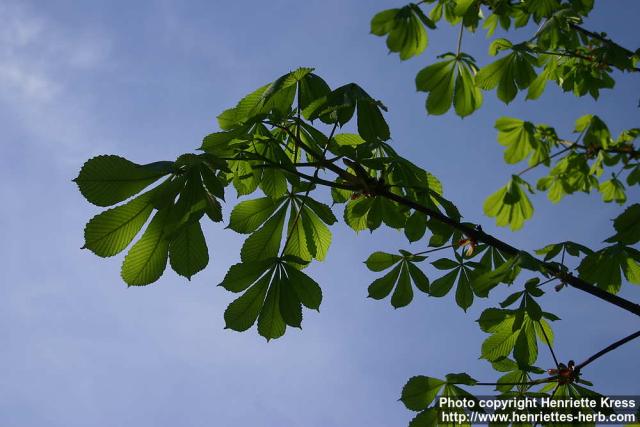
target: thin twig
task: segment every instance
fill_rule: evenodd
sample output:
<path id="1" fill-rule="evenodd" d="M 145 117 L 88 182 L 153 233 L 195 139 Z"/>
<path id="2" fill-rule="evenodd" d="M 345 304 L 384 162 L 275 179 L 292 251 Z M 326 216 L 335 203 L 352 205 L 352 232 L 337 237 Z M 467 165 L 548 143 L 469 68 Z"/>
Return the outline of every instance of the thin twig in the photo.
<path id="1" fill-rule="evenodd" d="M 456 58 L 459 58 L 461 51 L 462 42 L 464 30 L 464 26 L 461 22 L 460 27 L 460 29 L 457 42 L 457 49 Z"/>
<path id="2" fill-rule="evenodd" d="M 444 246 L 428 250 L 412 254 L 415 256 L 418 256 L 426 254 L 431 253 L 442 250 L 454 247 L 455 245 L 451 244 L 453 245 Z"/>
<path id="3" fill-rule="evenodd" d="M 541 330 L 545 339 L 547 345 L 549 349 L 557 369 L 559 370 L 560 366 L 552 346 L 544 328 L 540 320 L 538 320 L 538 323 Z"/>
<path id="4" fill-rule="evenodd" d="M 501 383 L 497 382 L 478 382 L 473 385 L 479 386 L 497 386 L 501 385 L 520 386 L 529 386 L 536 385 L 553 382 L 557 380 L 559 376 L 551 376 L 540 379 L 526 382 L 505 382 Z"/>
<path id="5" fill-rule="evenodd" d="M 576 365 L 575 369 L 578 370 L 583 368 L 602 356 L 631 341 L 636 338 L 640 337 L 640 330 L 624 338 L 619 340 L 608 346 L 602 350 L 596 353 L 581 363 Z"/>

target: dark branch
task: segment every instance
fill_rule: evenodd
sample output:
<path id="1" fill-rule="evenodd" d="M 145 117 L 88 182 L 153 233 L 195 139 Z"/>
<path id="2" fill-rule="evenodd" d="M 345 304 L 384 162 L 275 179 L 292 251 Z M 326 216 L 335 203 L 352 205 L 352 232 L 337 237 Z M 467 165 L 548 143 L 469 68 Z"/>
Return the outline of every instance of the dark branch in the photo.
<path id="1" fill-rule="evenodd" d="M 387 188 L 377 187 L 374 195 L 381 196 L 427 215 L 432 218 L 463 233 L 468 237 L 480 242 L 483 242 L 511 256 L 518 256 L 522 251 L 507 243 L 474 227 L 470 227 L 451 218 L 437 210 L 427 207 L 407 198 L 392 192 Z M 619 307 L 640 317 L 640 305 L 618 296 L 605 291 L 571 274 L 564 271 L 553 264 L 539 260 L 537 260 L 546 271 L 566 284 Z M 330 163 L 327 168 L 353 185 L 357 185 L 361 180 L 338 166 Z M 322 154 L 316 152 L 301 141 L 287 128 L 278 124 L 271 124 L 286 131 L 296 142 L 303 149 L 319 159 L 323 158 Z M 361 188 L 369 192 L 368 188 Z"/>
<path id="2" fill-rule="evenodd" d="M 583 362 L 577 365 L 575 369 L 578 370 L 583 368 L 594 361 L 602 356 L 631 341 L 636 338 L 640 337 L 640 330 L 622 339 L 617 341 L 591 356 Z"/>

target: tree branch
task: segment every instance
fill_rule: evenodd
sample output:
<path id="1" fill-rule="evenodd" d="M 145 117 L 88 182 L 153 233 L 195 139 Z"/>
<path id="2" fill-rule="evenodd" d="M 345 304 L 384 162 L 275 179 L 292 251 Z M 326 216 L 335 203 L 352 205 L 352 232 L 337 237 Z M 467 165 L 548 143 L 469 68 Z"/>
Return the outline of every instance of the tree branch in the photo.
<path id="1" fill-rule="evenodd" d="M 591 356 L 583 362 L 579 364 L 575 367 L 576 370 L 580 370 L 597 359 L 604 355 L 629 342 L 636 338 L 640 337 L 640 330 L 622 339 L 617 341 Z"/>
<path id="2" fill-rule="evenodd" d="M 373 195 L 381 196 L 427 215 L 432 218 L 463 233 L 468 237 L 480 242 L 483 242 L 511 256 L 518 256 L 522 251 L 507 243 L 481 230 L 466 225 L 445 215 L 439 211 L 420 204 L 412 200 L 392 192 L 388 188 L 371 183 L 374 190 Z M 605 291 L 567 272 L 563 271 L 555 265 L 534 258 L 546 271 L 568 285 L 608 302 L 634 314 L 640 317 L 640 305 L 618 296 Z M 333 163 L 327 165 L 327 168 L 348 182 L 357 185 L 359 178 L 349 173 Z M 299 144 L 301 148 L 322 160 L 323 156 L 296 138 L 294 134 L 287 128 L 281 125 L 273 123 L 272 125 L 284 130 Z M 368 187 L 367 192 L 372 190 Z"/>

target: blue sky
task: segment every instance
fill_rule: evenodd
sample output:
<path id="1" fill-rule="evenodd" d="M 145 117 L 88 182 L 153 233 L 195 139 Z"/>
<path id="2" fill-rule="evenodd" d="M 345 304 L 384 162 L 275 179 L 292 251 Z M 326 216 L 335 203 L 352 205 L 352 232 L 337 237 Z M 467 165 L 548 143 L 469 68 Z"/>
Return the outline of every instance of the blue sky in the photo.
<path id="1" fill-rule="evenodd" d="M 360 263 L 374 250 L 421 249 L 423 244 L 409 245 L 401 234 L 391 231 L 355 234 L 342 225 L 334 227 L 334 242 L 326 261 L 308 269 L 324 289 L 321 313 L 307 312 L 302 331 L 291 330 L 281 339 L 267 343 L 254 330 L 241 334 L 223 330 L 222 312 L 234 296 L 215 286 L 239 256 L 241 238 L 216 224 L 205 227 L 213 262 L 190 283 L 169 271 L 156 285 L 128 290 L 119 277 L 121 257 L 103 260 L 81 249 L 83 224 L 100 210 L 85 202 L 71 181 L 86 158 L 99 154 L 119 154 L 141 163 L 173 158 L 196 148 L 205 134 L 216 130 L 215 116 L 260 85 L 298 66 L 313 66 L 333 87 L 355 80 L 389 107 L 388 119 L 396 149 L 443 180 L 446 195 L 457 203 L 465 217 L 524 249 L 534 249 L 566 238 L 596 246 L 610 234 L 610 221 L 620 208 L 600 203 L 598 194 L 577 195 L 553 207 L 542 194 L 535 197 L 535 218 L 516 234 L 496 227 L 482 213 L 482 201 L 519 168 L 505 166 L 492 123 L 503 114 L 551 124 L 568 136 L 575 118 L 587 113 L 600 114 L 615 132 L 638 125 L 639 76 L 620 75 L 615 91 L 603 92 L 599 103 L 548 90 L 539 101 L 503 105 L 487 92 L 482 110 L 463 120 L 451 115 L 429 118 L 423 110 L 424 96 L 416 93 L 412 82 L 416 72 L 436 56 L 454 48 L 456 35 L 446 26 L 430 35 L 430 47 L 423 57 L 403 63 L 385 51 L 384 41 L 368 34 L 368 20 L 376 11 L 402 2 L 326 1 L 215 2 L 205 1 L 3 1 L 0 8 L 0 123 L 3 141 L 0 145 L 0 196 L 4 202 L 0 215 L 4 243 L 0 248 L 0 340 L 4 343 L 0 356 L 0 426 L 205 426 L 404 426 L 412 416 L 397 400 L 405 380 L 416 374 L 437 376 L 464 370 L 483 382 L 495 379 L 487 363 L 477 359 L 483 336 L 474 321 L 485 306 L 499 302 L 501 293 L 463 313 L 449 295 L 441 300 L 419 295 L 409 307 L 394 311 L 388 303 L 365 299 L 367 285 L 376 277 Z M 545 295 L 542 307 L 563 317 L 555 326 L 558 353 L 562 359 L 582 359 L 637 328 L 638 320 L 576 290 Z M 632 343 L 593 364 L 585 374 L 604 394 L 638 393 L 638 343 Z M 588 24 L 635 50 L 640 44 L 637 27 L 640 3 L 630 0 L 602 3 Z M 465 38 L 464 50 L 482 59 L 488 41 L 481 34 Z M 640 301 L 639 288 L 627 285 L 622 295 Z M 539 365 L 551 368 L 551 358 L 543 351 Z M 622 365 L 635 368 L 621 375 Z"/>

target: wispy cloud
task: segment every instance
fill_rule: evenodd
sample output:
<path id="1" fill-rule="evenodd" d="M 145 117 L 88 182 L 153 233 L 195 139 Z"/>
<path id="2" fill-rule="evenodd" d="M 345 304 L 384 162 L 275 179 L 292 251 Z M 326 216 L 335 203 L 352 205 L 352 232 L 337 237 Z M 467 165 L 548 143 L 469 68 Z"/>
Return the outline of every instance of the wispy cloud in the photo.
<path id="1" fill-rule="evenodd" d="M 87 107 L 88 94 L 80 94 L 72 88 L 74 81 L 85 73 L 93 72 L 109 62 L 110 42 L 105 34 L 92 29 L 72 28 L 61 25 L 48 17 L 40 15 L 38 10 L 20 2 L 6 1 L 0 4 L 0 20 L 4 23 L 0 28 L 0 107 L 5 118 L 18 124 L 31 143 L 38 144 L 40 148 L 55 147 L 57 155 L 64 161 L 69 159 L 77 149 L 77 142 L 92 133 L 86 126 L 91 122 Z"/>

